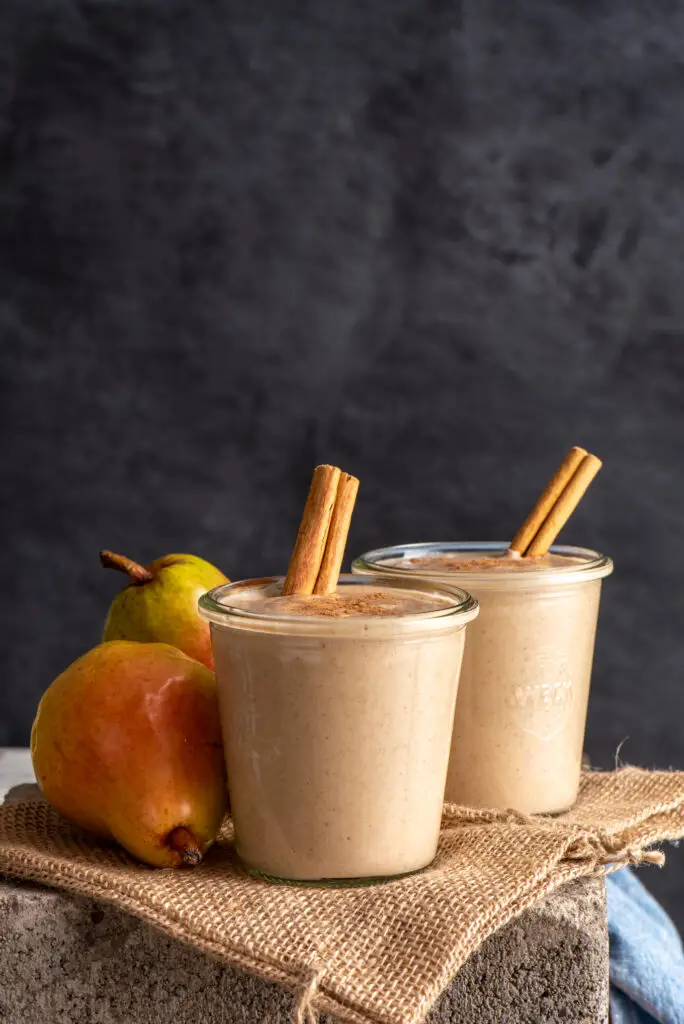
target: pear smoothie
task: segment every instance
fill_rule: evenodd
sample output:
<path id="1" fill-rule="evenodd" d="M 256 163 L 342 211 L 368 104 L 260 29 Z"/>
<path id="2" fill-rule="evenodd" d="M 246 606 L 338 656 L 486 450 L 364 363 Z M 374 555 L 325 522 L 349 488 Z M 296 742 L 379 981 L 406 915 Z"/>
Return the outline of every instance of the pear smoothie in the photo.
<path id="1" fill-rule="evenodd" d="M 578 791 L 592 663 L 602 579 L 612 571 L 611 559 L 584 548 L 548 547 L 576 505 L 601 463 L 582 449 L 573 448 L 510 546 L 496 543 L 415 544 L 371 551 L 354 562 L 353 571 L 359 574 L 372 573 L 383 578 L 410 577 L 410 582 L 427 581 L 462 586 L 478 600 L 481 614 L 469 629 L 459 688 L 445 798 L 463 805 L 518 809 L 523 812 L 559 812 L 573 805 Z"/>
<path id="2" fill-rule="evenodd" d="M 237 851 L 249 871 L 275 880 L 343 884 L 391 877 L 422 869 L 433 860 L 437 847 L 465 625 L 477 615 L 477 602 L 456 588 L 443 589 L 429 582 L 384 581 L 339 575 L 358 480 L 329 465 L 315 470 L 287 576 L 219 586 L 200 600 L 200 611 L 210 621 Z"/>
<path id="3" fill-rule="evenodd" d="M 334 593 L 326 596 L 278 596 L 278 580 L 247 581 L 218 588 L 201 601 L 203 612 L 210 619 L 237 850 L 248 870 L 281 879 L 315 881 L 389 877 L 422 869 L 434 859 L 439 832 L 465 626 L 478 612 L 470 595 L 418 582 L 413 587 L 400 580 L 383 582 L 343 576 Z"/>

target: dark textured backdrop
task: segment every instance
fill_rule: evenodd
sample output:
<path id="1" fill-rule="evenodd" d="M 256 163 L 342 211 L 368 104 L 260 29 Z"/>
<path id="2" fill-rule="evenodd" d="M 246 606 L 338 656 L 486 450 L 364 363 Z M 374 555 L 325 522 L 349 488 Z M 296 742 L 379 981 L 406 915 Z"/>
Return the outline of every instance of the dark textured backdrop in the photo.
<path id="1" fill-rule="evenodd" d="M 3 664 L 0 676 L 0 744 L 25 744 L 37 698 L 54 675 L 97 639 L 106 607 L 120 580 L 98 569 L 97 550 L 104 545 L 144 560 L 173 549 L 200 552 L 235 577 L 284 570 L 313 464 L 337 461 L 363 480 L 349 551 L 404 540 L 509 537 L 570 442 L 589 446 L 606 464 L 564 537 L 612 553 L 618 570 L 605 587 L 587 744 L 595 763 L 610 767 L 620 741 L 625 761 L 682 768 L 684 573 L 684 8 L 677 2 L 530 0 L 520 2 L 398 0 L 302 2 L 222 0 L 2 0 L 0 7 L 0 331 L 3 365 Z M 673 853 L 668 870 L 646 876 L 684 921 L 681 854 Z"/>

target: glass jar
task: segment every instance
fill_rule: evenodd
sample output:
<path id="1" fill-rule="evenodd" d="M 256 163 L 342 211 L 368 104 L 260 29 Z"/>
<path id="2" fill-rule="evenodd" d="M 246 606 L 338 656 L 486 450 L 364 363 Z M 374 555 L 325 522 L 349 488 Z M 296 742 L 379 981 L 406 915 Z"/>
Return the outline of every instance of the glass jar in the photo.
<path id="1" fill-rule="evenodd" d="M 477 602 L 460 590 L 435 586 L 431 581 L 341 576 L 338 592 L 344 599 L 379 592 L 400 605 L 396 615 L 352 614 L 342 617 L 307 613 L 306 607 L 288 615 L 256 596 L 277 592 L 279 579 L 249 580 L 220 586 L 199 600 L 201 613 L 210 622 L 237 850 L 248 871 L 287 881 L 344 883 L 396 876 L 422 869 L 434 859 L 438 839 L 454 711 L 466 626 L 477 614 Z"/>
<path id="2" fill-rule="evenodd" d="M 506 557 L 507 544 L 503 542 L 414 544 L 369 551 L 353 563 L 354 573 L 373 573 L 387 579 L 400 577 L 465 587 L 480 603 L 480 615 L 468 632 L 458 696 L 445 799 L 465 805 L 515 809 L 525 812 L 560 812 L 573 804 L 578 792 L 601 582 L 614 568 L 610 558 L 583 548 L 555 545 L 543 559 L 513 559 L 487 567 L 487 560 Z M 453 560 L 477 559 L 473 566 L 448 567 Z"/>

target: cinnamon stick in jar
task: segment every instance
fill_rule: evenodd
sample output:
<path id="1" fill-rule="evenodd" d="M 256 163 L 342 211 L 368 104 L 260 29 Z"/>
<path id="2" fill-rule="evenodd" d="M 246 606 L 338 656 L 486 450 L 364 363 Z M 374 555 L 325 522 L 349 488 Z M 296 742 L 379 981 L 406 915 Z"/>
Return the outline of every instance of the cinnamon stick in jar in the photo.
<path id="1" fill-rule="evenodd" d="M 338 467 L 322 465 L 315 468 L 283 588 L 282 595 L 311 595 L 314 591 L 324 554 L 337 493 L 340 471 Z"/>
<path id="2" fill-rule="evenodd" d="M 537 533 L 569 482 L 587 454 L 586 450 L 577 446 L 573 446 L 568 453 L 556 472 L 551 478 L 542 492 L 530 514 L 524 522 L 511 543 L 509 551 L 521 555 L 526 555 L 530 545 L 534 540 Z"/>
<path id="3" fill-rule="evenodd" d="M 338 583 L 354 506 L 360 481 L 355 477 L 343 472 L 339 479 L 336 497 L 325 549 L 319 572 L 313 592 L 316 595 L 325 595 L 334 593 Z"/>
<path id="4" fill-rule="evenodd" d="M 577 506 L 592 481 L 602 466 L 602 461 L 592 454 L 586 454 L 576 471 L 549 513 L 525 553 L 525 557 L 539 557 L 547 553 L 549 549 Z"/>

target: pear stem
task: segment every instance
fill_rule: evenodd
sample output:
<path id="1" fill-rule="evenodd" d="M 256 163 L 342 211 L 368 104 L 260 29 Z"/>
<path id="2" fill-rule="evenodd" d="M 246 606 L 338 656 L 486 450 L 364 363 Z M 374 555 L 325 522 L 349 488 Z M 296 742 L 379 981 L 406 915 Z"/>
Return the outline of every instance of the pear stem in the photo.
<path id="1" fill-rule="evenodd" d="M 99 552 L 100 562 L 102 567 L 116 569 L 127 574 L 135 585 L 140 585 L 151 582 L 154 578 L 153 573 L 143 566 L 124 556 L 108 550 L 103 550 Z"/>
<path id="2" fill-rule="evenodd" d="M 183 864 L 189 867 L 195 867 L 202 861 L 202 853 L 198 842 L 189 830 L 183 826 L 179 826 L 172 830 L 167 837 L 167 845 L 172 849 L 180 854 Z"/>

